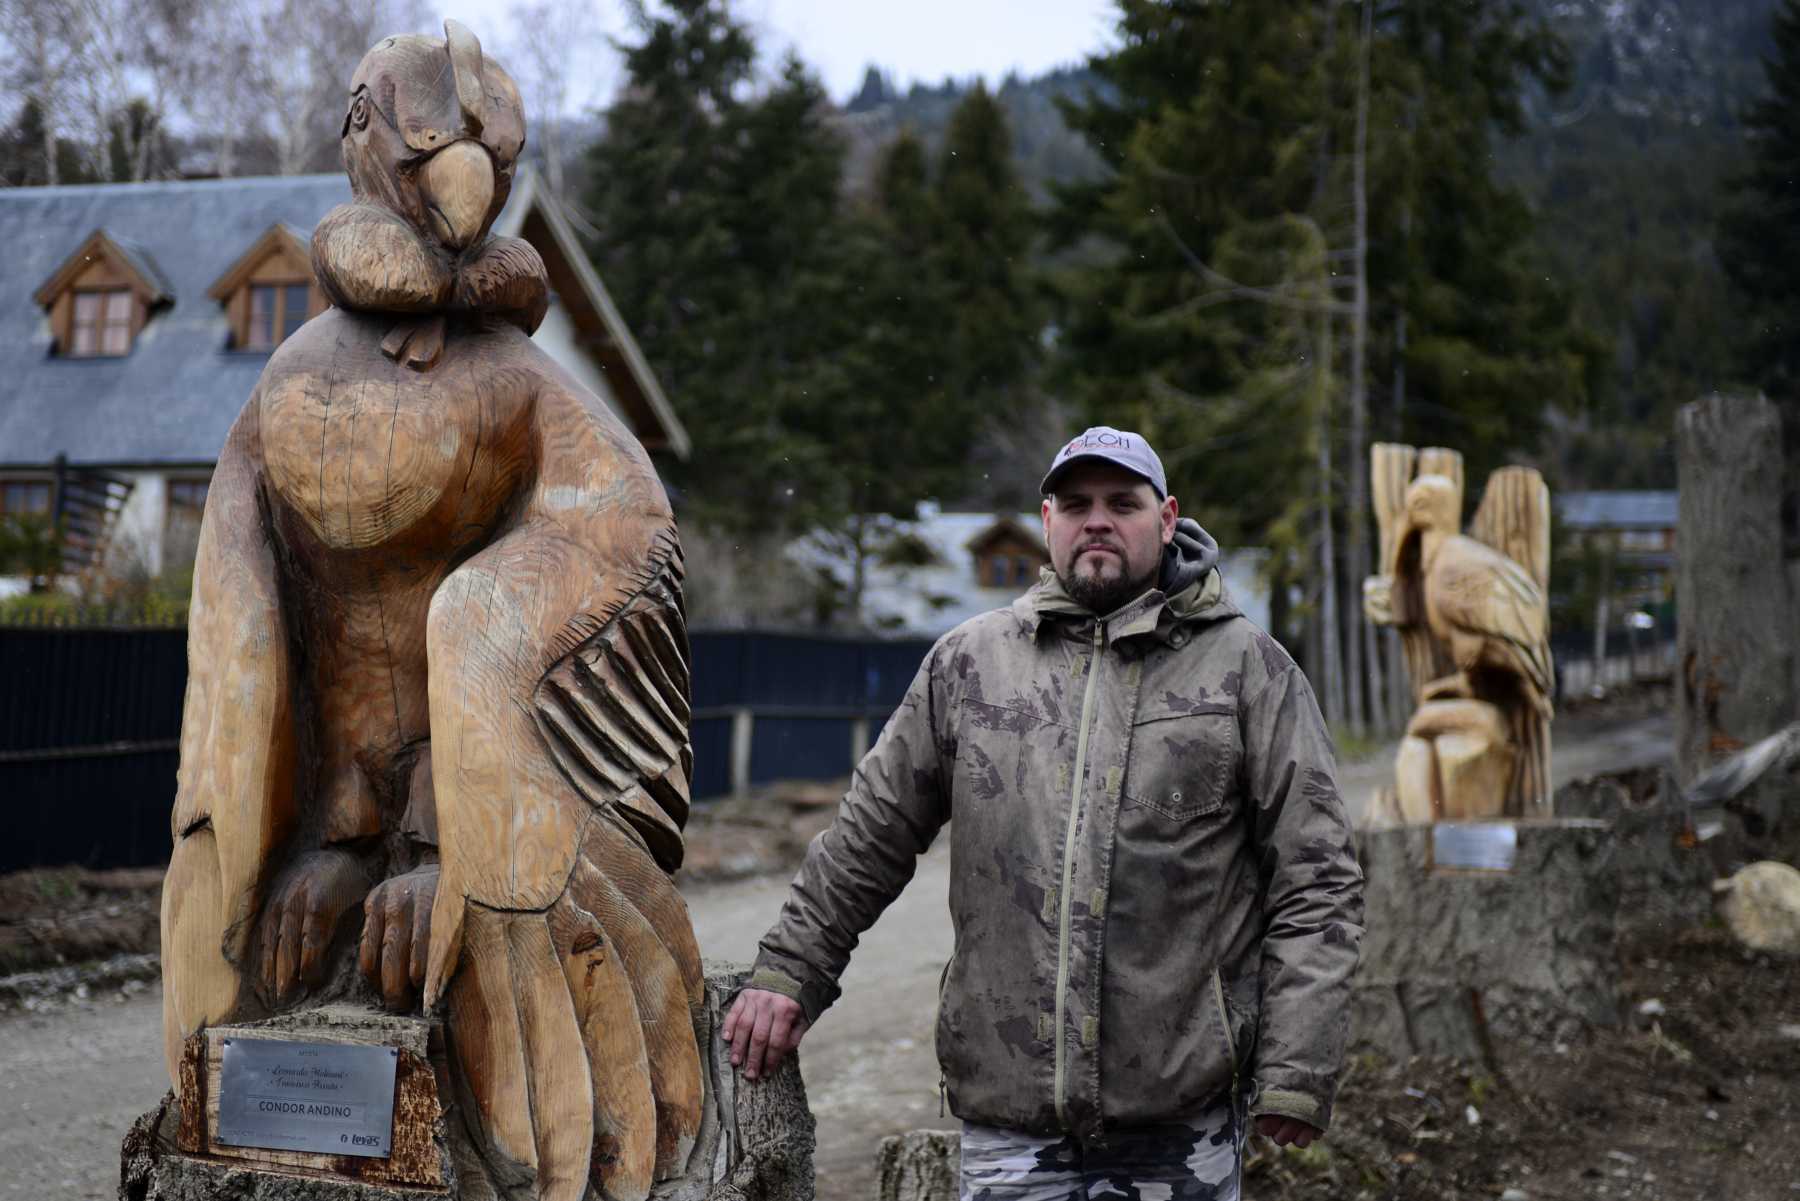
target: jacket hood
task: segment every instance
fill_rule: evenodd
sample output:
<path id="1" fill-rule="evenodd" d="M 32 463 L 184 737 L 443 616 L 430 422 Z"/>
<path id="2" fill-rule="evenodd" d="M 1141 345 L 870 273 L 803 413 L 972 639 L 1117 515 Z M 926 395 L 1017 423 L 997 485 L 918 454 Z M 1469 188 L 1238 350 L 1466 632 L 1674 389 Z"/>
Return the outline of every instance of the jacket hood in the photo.
<path id="1" fill-rule="evenodd" d="M 1186 590 L 1188 586 L 1201 579 L 1218 564 L 1220 550 L 1215 540 L 1193 518 L 1179 518 L 1172 540 L 1165 548 L 1158 586 L 1165 595 L 1172 597 Z"/>

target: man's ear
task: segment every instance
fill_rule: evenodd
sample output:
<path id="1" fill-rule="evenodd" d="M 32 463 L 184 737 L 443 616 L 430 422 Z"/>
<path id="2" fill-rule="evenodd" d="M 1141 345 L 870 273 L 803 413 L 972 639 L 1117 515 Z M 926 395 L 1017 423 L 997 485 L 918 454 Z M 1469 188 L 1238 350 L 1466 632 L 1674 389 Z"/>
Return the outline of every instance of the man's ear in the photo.
<path id="1" fill-rule="evenodd" d="M 1166 545 L 1171 542 L 1179 514 L 1178 502 L 1174 496 L 1170 495 L 1163 500 L 1161 510 L 1162 542 Z"/>
<path id="2" fill-rule="evenodd" d="M 1041 514 L 1043 537 L 1047 549 L 1050 541 L 1049 534 L 1049 521 L 1052 504 L 1052 498 L 1046 495 L 1041 502 Z"/>

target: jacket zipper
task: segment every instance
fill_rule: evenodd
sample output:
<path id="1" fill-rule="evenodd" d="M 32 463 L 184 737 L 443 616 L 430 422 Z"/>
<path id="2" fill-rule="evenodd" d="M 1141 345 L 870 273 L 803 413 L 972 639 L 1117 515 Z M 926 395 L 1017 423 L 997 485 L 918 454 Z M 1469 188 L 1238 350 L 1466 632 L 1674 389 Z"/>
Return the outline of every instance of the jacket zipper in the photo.
<path id="1" fill-rule="evenodd" d="M 1215 1001 L 1218 1008 L 1232 1070 L 1232 1092 L 1231 1103 L 1234 1113 L 1239 1102 L 1240 1082 L 1238 1054 L 1231 1026 L 1229 1012 L 1226 1004 L 1220 971 L 1216 966 L 1212 976 L 1212 981 Z"/>
<path id="2" fill-rule="evenodd" d="M 1054 999 L 1054 1080 L 1055 1108 L 1059 1126 L 1068 1128 L 1065 1102 L 1066 1066 L 1066 994 L 1070 969 L 1069 963 L 1072 883 L 1077 826 L 1089 732 L 1104 639 L 1104 625 L 1096 619 L 1092 655 L 1089 663 L 1074 765 L 1070 807 L 1065 834 L 1059 905 L 1058 951 L 1056 987 Z"/>

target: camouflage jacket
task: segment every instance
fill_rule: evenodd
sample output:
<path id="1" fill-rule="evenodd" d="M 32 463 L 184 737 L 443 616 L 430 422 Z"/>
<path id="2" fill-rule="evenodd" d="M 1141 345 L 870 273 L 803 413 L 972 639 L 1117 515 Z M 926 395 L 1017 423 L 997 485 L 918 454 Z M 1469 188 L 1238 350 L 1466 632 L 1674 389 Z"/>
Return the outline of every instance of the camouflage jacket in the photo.
<path id="1" fill-rule="evenodd" d="M 833 824 L 812 843 L 778 921 L 763 941 L 751 984 L 794 996 L 813 1020 L 838 996 L 837 980 L 856 941 L 911 877 L 918 857 L 953 816 L 950 897 L 956 948 L 942 975 L 936 1042 L 950 1106 L 964 1120 L 1036 1132 L 1073 1131 L 1085 1138 L 1198 1110 L 1235 1087 L 1250 1092 L 1249 1109 L 1327 1126 L 1348 1031 L 1348 991 L 1362 930 L 1362 882 L 1334 775 L 1333 750 L 1308 682 L 1283 649 L 1226 600 L 1215 570 L 1169 599 L 1157 589 L 1099 621 L 1069 600 L 1050 574 L 1011 607 L 973 618 L 938 641 L 856 776 Z"/>

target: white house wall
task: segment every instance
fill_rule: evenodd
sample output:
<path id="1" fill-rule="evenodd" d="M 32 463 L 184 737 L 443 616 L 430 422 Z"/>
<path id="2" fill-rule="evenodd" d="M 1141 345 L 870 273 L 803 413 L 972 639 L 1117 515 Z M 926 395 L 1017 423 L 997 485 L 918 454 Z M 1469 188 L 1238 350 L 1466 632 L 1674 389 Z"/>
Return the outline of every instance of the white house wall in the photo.
<path id="1" fill-rule="evenodd" d="M 628 428 L 632 428 L 629 420 L 621 411 L 610 383 L 591 357 L 580 348 L 577 328 L 561 303 L 553 299 L 545 318 L 533 335 L 533 340 L 575 379 L 603 400 L 609 408 Z"/>
<path id="2" fill-rule="evenodd" d="M 109 570 L 122 574 L 130 571 L 139 564 L 152 576 L 160 574 L 163 566 L 163 537 L 167 492 L 164 475 L 160 472 L 115 470 L 109 473 L 132 482 L 132 490 L 116 521 L 106 551 L 106 564 Z"/>

